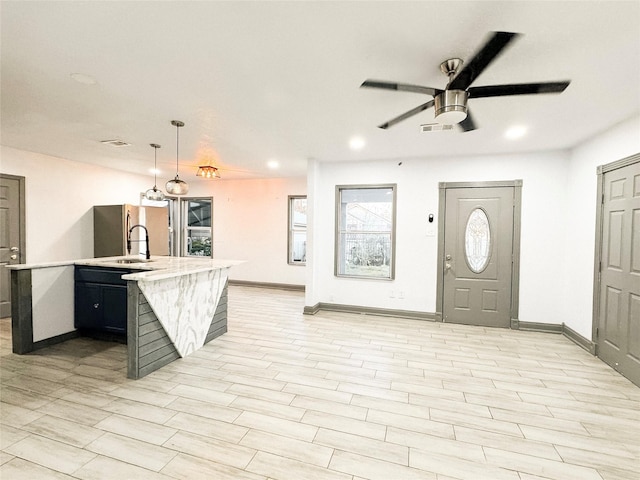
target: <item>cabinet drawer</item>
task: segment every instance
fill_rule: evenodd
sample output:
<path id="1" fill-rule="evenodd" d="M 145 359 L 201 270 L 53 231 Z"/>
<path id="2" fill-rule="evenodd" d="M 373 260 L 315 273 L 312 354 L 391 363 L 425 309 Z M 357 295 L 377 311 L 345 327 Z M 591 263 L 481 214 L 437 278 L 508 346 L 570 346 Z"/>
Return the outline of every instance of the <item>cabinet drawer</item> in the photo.
<path id="1" fill-rule="evenodd" d="M 127 282 L 120 277 L 125 274 L 132 272 L 128 269 L 120 269 L 96 267 L 80 267 L 76 266 L 75 271 L 75 278 L 76 282 L 95 283 L 117 285 L 126 285 Z"/>

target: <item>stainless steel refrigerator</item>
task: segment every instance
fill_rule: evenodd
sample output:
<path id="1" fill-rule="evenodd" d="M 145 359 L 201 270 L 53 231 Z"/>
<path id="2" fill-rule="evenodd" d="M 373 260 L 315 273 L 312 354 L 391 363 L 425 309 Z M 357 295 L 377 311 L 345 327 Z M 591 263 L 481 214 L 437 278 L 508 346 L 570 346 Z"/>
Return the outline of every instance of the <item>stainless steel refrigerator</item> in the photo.
<path id="1" fill-rule="evenodd" d="M 128 255 L 127 246 L 130 229 L 136 225 L 143 225 L 148 231 L 150 255 L 169 255 L 169 220 L 167 207 L 152 207 L 148 206 L 142 207 L 125 204 L 120 205 L 102 205 L 93 207 L 94 223 L 94 257 L 122 256 Z M 147 246 L 145 240 L 145 230 L 141 228 L 134 228 L 130 236 L 131 255 L 145 254 Z"/>

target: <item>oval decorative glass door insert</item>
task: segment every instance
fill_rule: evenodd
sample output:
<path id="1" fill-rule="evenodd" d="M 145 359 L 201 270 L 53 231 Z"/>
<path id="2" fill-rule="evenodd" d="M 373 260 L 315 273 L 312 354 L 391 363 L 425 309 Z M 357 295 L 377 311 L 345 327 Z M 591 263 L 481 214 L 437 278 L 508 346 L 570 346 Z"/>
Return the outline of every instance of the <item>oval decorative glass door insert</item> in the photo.
<path id="1" fill-rule="evenodd" d="M 491 234 L 489 220 L 485 211 L 480 208 L 476 208 L 470 214 L 466 224 L 464 242 L 465 240 L 465 254 L 467 263 L 470 269 L 475 273 L 481 273 L 489 264 L 491 253 Z"/>

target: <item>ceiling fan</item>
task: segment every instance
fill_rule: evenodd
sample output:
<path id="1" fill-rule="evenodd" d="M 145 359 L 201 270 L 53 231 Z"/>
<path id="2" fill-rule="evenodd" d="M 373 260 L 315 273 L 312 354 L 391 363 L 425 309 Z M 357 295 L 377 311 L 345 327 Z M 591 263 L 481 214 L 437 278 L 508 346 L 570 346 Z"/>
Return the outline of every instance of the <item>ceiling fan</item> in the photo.
<path id="1" fill-rule="evenodd" d="M 441 63 L 440 70 L 449 77 L 449 81 L 444 90 L 429 87 L 368 79 L 362 83 L 361 87 L 413 92 L 431 95 L 433 99 L 406 112 L 380 125 L 379 128 L 386 129 L 431 107 L 435 107 L 435 118 L 437 123 L 443 125 L 459 124 L 464 132 L 473 130 L 477 128 L 467 106 L 467 100 L 477 98 L 532 94 L 561 93 L 571 82 L 567 81 L 497 85 L 474 87 L 469 87 L 484 70 L 504 49 L 511 42 L 521 34 L 506 32 L 492 32 L 488 40 L 462 70 L 463 61 L 458 58 L 449 59 Z"/>

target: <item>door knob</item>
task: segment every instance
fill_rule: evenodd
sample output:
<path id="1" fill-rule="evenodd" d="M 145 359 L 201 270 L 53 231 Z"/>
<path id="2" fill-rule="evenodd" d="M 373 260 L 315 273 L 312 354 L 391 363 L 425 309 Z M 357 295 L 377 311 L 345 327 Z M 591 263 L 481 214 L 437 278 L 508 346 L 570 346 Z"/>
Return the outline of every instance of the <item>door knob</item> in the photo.
<path id="1" fill-rule="evenodd" d="M 15 247 L 10 247 L 10 251 L 14 252 L 18 252 L 19 250 L 19 248 L 14 246 Z"/>
<path id="2" fill-rule="evenodd" d="M 15 260 L 17 259 L 17 255 L 15 254 L 14 254 L 10 256 L 10 259 Z"/>
<path id="3" fill-rule="evenodd" d="M 451 269 L 452 266 L 451 263 L 445 263 L 445 270 L 447 270 Z"/>

